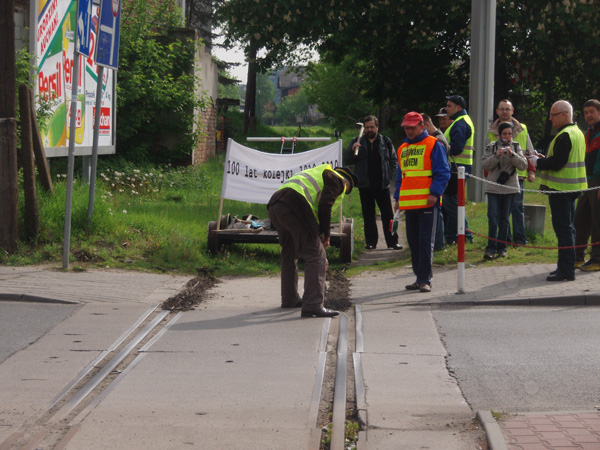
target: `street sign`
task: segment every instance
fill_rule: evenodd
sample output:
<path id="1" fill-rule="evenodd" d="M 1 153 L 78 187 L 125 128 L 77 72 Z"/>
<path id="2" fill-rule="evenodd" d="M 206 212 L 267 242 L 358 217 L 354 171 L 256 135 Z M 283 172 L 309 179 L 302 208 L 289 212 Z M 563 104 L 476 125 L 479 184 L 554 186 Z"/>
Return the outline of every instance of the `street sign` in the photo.
<path id="1" fill-rule="evenodd" d="M 117 70 L 118 66 L 118 50 L 119 42 L 120 22 L 121 0 L 101 0 L 100 11 L 100 19 L 98 27 L 98 42 L 96 48 L 96 64 Z"/>
<path id="2" fill-rule="evenodd" d="M 83 54 L 88 57 L 90 56 L 91 38 L 92 8 L 92 0 L 78 0 L 77 19 L 77 37 L 76 41 L 77 45 L 76 51 L 81 54 Z"/>

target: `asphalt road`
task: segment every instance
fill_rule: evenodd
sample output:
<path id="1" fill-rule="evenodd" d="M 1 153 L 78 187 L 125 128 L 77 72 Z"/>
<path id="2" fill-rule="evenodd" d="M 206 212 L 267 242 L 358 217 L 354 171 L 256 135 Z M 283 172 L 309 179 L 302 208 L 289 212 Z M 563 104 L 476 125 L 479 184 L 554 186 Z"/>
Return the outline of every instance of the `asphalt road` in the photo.
<path id="1" fill-rule="evenodd" d="M 569 410 L 575 411 L 592 410 L 600 404 L 600 378 L 597 371 L 600 366 L 600 308 L 538 307 L 498 307 L 442 308 L 434 309 L 434 317 L 448 352 L 448 367 L 457 379 L 462 391 L 473 410 L 490 410 L 507 412 Z"/>
<path id="2" fill-rule="evenodd" d="M 32 303 L 0 301 L 0 364 L 16 352 L 28 346 L 36 341 L 59 323 L 71 315 L 81 305 L 75 304 Z"/>

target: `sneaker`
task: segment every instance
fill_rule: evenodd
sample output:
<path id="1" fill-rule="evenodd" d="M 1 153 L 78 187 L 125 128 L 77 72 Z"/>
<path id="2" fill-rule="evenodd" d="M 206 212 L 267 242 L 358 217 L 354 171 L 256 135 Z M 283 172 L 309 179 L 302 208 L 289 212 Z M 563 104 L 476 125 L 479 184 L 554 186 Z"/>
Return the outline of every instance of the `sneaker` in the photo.
<path id="1" fill-rule="evenodd" d="M 419 285 L 419 291 L 422 292 L 431 292 L 431 285 L 424 283 Z"/>
<path id="2" fill-rule="evenodd" d="M 368 250 L 372 250 L 376 248 L 376 246 L 374 245 L 366 245 L 366 249 Z"/>
<path id="3" fill-rule="evenodd" d="M 500 252 L 499 257 L 506 258 L 507 256 L 507 250 L 505 249 Z"/>
<path id="4" fill-rule="evenodd" d="M 576 267 L 583 271 L 600 271 L 600 260 L 596 259 L 591 259 L 586 262 L 586 263 L 579 265 L 575 265 Z"/>
<path id="5" fill-rule="evenodd" d="M 406 285 L 405 288 L 407 290 L 420 290 L 420 286 L 419 283 L 415 282 L 412 284 Z"/>
<path id="6" fill-rule="evenodd" d="M 583 265 L 585 264 L 585 260 L 581 259 L 583 260 L 576 260 L 575 264 L 574 265 L 575 268 L 579 268 Z"/>
<path id="7" fill-rule="evenodd" d="M 496 258 L 496 254 L 494 251 L 490 250 L 486 250 L 483 258 L 485 259 L 483 260 L 492 260 Z"/>

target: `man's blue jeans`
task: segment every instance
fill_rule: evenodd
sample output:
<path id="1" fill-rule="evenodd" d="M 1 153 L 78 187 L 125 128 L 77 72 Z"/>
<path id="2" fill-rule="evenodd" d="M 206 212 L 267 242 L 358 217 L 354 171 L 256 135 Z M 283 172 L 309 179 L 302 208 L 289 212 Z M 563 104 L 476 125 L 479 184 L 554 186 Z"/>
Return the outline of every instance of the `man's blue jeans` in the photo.
<path id="1" fill-rule="evenodd" d="M 565 194 L 557 193 L 549 195 L 549 201 L 552 218 L 552 223 L 554 231 L 557 237 L 559 247 L 571 247 L 564 249 L 558 249 L 558 255 L 557 270 L 559 275 L 568 276 L 570 277 L 575 275 L 575 249 L 573 248 L 575 244 L 575 232 L 574 223 L 575 201 L 576 197 L 572 194 Z"/>
<path id="2" fill-rule="evenodd" d="M 499 194 L 487 193 L 488 209 L 488 237 L 504 242 L 498 242 L 489 238 L 486 251 L 499 253 L 507 248 L 507 240 L 509 228 L 509 223 L 510 213 L 513 205 L 514 199 L 518 194 Z"/>

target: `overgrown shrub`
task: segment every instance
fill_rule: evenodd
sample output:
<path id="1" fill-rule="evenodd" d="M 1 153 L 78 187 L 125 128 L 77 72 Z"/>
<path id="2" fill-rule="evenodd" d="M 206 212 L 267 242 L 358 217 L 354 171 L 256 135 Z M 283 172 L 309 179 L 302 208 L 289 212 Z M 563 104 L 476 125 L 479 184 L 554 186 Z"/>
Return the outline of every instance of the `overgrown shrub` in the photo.
<path id="1" fill-rule="evenodd" d="M 119 66 L 117 89 L 117 142 L 119 154 L 132 161 L 160 163 L 177 162 L 188 160 L 198 137 L 194 129 L 193 109 L 205 107 L 206 95 L 198 93 L 199 79 L 193 72 L 196 45 L 200 45 L 192 39 L 177 39 L 176 32 L 182 25 L 181 11 L 170 2 L 156 2 L 145 0 L 126 0 L 123 4 L 121 28 Z M 176 136 L 178 144 L 171 151 L 161 141 L 167 136 Z"/>

